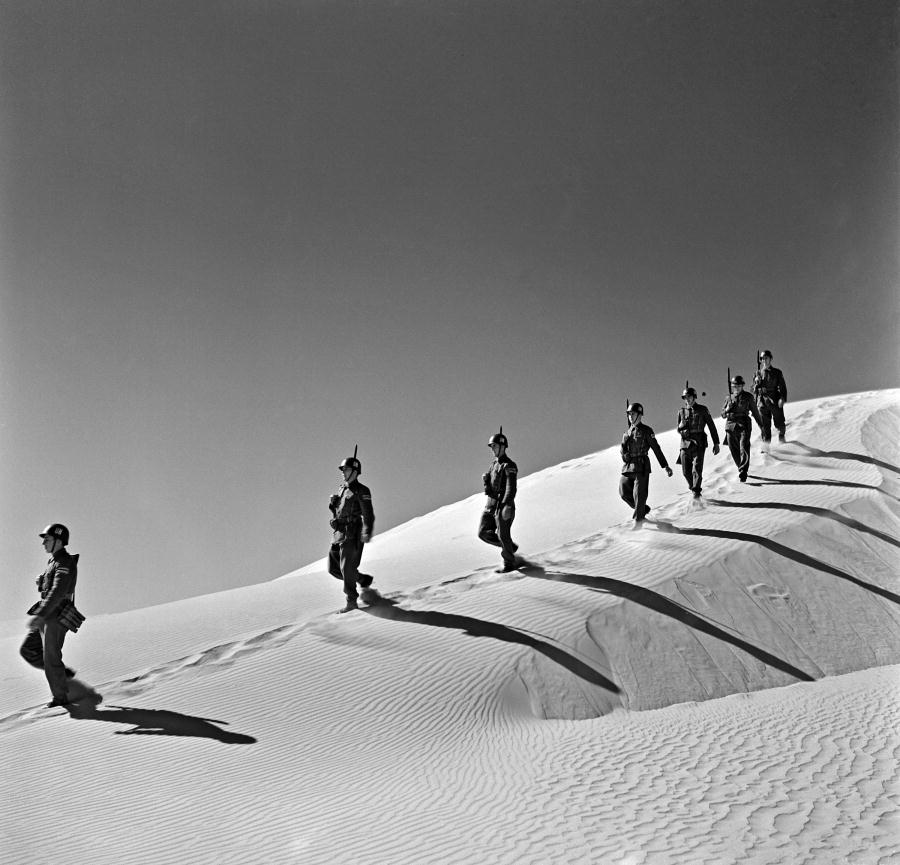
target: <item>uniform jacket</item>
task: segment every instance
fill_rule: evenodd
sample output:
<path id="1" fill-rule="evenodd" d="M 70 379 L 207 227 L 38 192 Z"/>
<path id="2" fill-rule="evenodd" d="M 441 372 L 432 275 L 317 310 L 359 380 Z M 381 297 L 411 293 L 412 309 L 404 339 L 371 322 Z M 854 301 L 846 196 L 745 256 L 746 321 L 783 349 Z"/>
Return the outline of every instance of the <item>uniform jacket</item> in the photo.
<path id="1" fill-rule="evenodd" d="M 707 407 L 695 402 L 691 407 L 685 406 L 680 409 L 678 415 L 677 429 L 682 437 L 681 449 L 685 450 L 694 445 L 704 448 L 708 445 L 706 434 L 704 428 L 708 428 L 714 444 L 719 445 L 719 437 L 711 415 Z"/>
<path id="2" fill-rule="evenodd" d="M 768 399 L 772 401 L 787 400 L 786 384 L 781 370 L 770 366 L 767 370 L 761 368 L 754 377 L 753 392 L 758 402 Z"/>
<path id="3" fill-rule="evenodd" d="M 374 525 L 374 513 L 370 489 L 356 480 L 346 484 L 342 484 L 337 494 L 332 496 L 329 507 L 333 514 L 331 525 L 336 532 L 340 532 L 348 536 L 359 536 L 361 532 L 367 536 L 372 536 Z"/>
<path id="4" fill-rule="evenodd" d="M 518 471 L 517 464 L 505 453 L 493 460 L 485 477 L 485 494 L 500 506 L 513 505 L 517 491 L 517 475 Z"/>
<path id="5" fill-rule="evenodd" d="M 53 553 L 44 572 L 37 578 L 36 582 L 42 601 L 28 612 L 32 615 L 48 619 L 54 619 L 63 600 L 73 598 L 77 579 L 77 566 L 79 555 L 71 555 L 64 547 Z"/>
<path id="6" fill-rule="evenodd" d="M 741 390 L 738 394 L 730 394 L 723 405 L 722 417 L 726 419 L 726 431 L 739 426 L 749 426 L 751 414 L 756 421 L 758 425 L 762 427 L 762 420 L 754 398 L 749 392 Z"/>
<path id="7" fill-rule="evenodd" d="M 639 473 L 651 473 L 651 468 L 648 453 L 652 450 L 662 468 L 667 469 L 668 465 L 652 429 L 643 423 L 639 423 L 630 427 L 628 431 L 624 434 L 621 446 L 621 453 L 624 464 L 622 474 Z"/>

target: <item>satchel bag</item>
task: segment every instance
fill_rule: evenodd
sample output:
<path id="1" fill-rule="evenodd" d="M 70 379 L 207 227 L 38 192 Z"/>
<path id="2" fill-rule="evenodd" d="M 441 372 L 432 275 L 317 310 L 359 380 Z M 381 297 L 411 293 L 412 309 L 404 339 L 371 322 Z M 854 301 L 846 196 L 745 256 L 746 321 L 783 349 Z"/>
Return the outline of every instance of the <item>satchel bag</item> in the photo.
<path id="1" fill-rule="evenodd" d="M 85 616 L 76 609 L 73 601 L 67 598 L 62 603 L 58 609 L 57 619 L 68 631 L 77 632 L 85 620 Z"/>

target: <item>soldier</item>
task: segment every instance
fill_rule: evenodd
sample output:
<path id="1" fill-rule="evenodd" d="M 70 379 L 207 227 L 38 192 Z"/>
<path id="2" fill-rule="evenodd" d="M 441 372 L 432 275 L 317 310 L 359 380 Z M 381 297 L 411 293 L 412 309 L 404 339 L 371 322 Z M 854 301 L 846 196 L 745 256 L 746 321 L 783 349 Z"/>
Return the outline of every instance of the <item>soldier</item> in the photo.
<path id="1" fill-rule="evenodd" d="M 623 436 L 621 447 L 621 454 L 624 464 L 620 478 L 619 491 L 620 497 L 632 508 L 635 528 L 640 527 L 650 507 L 646 504 L 649 486 L 649 476 L 651 469 L 648 452 L 652 449 L 660 465 L 670 478 L 673 473 L 666 460 L 657 441 L 653 429 L 642 423 L 643 409 L 641 403 L 630 403 L 626 412 L 630 426 Z"/>
<path id="2" fill-rule="evenodd" d="M 696 500 L 701 497 L 702 478 L 705 452 L 708 446 L 708 442 L 705 428 L 709 429 L 713 444 L 713 454 L 718 454 L 720 449 L 718 434 L 713 420 L 707 407 L 696 402 L 697 396 L 694 387 L 686 386 L 682 394 L 682 398 L 685 404 L 678 412 L 677 429 L 682 439 L 679 459 L 683 474 Z"/>
<path id="3" fill-rule="evenodd" d="M 488 471 L 483 474 L 484 491 L 487 498 L 481 517 L 477 536 L 486 543 L 500 547 L 503 564 L 498 571 L 502 573 L 514 571 L 523 563 L 516 555 L 518 547 L 511 539 L 511 526 L 515 518 L 515 498 L 517 491 L 517 465 L 507 454 L 508 441 L 502 430 L 502 425 L 499 433 L 491 436 L 488 445 L 494 454 L 494 459 Z"/>
<path id="4" fill-rule="evenodd" d="M 66 548 L 69 541 L 69 531 L 65 525 L 55 523 L 48 526 L 39 534 L 45 551 L 51 556 L 46 568 L 36 581 L 42 600 L 29 608 L 28 634 L 20 650 L 23 657 L 33 666 L 43 669 L 51 691 L 52 699 L 47 705 L 51 707 L 70 705 L 67 680 L 75 675 L 73 671 L 63 665 L 62 651 L 67 628 L 59 619 L 62 602 L 73 599 L 77 577 L 78 555 L 71 555 Z"/>
<path id="5" fill-rule="evenodd" d="M 362 556 L 364 544 L 373 537 L 374 515 L 370 489 L 358 481 L 362 465 L 355 455 L 344 459 L 338 468 L 342 472 L 343 480 L 338 491 L 330 497 L 329 504 L 333 517 L 330 521 L 333 537 L 328 559 L 328 573 L 343 582 L 346 604 L 339 612 L 345 613 L 358 608 L 357 584 L 361 587 L 364 601 L 370 603 L 378 594 L 372 587 L 373 577 L 359 572 L 358 567 Z"/>
<path id="6" fill-rule="evenodd" d="M 725 438 L 734 461 L 738 468 L 740 482 L 746 482 L 750 458 L 750 441 L 752 429 L 751 414 L 761 428 L 762 422 L 756 403 L 751 395 L 744 390 L 744 380 L 742 376 L 736 375 L 730 379 L 730 394 L 723 406 L 722 417 L 726 419 L 726 427 Z"/>
<path id="7" fill-rule="evenodd" d="M 765 448 L 771 440 L 773 420 L 778 433 L 778 441 L 784 443 L 786 426 L 783 408 L 787 397 L 786 385 L 782 372 L 772 366 L 772 352 L 767 349 L 760 353 L 758 359 L 762 366 L 754 376 L 753 391 L 761 418 L 761 434 Z"/>

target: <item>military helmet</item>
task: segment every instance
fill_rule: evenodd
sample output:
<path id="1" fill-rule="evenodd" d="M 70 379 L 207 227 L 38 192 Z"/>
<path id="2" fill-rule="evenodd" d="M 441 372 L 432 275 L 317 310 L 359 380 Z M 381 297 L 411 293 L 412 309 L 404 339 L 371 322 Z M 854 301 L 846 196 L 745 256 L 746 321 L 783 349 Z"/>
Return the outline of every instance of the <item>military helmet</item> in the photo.
<path id="1" fill-rule="evenodd" d="M 500 445 L 504 447 L 508 447 L 508 442 L 507 438 L 503 432 L 502 425 L 501 425 L 499 433 L 492 435 L 488 443 L 488 447 L 496 444 Z"/>
<path id="2" fill-rule="evenodd" d="M 40 538 L 52 537 L 61 541 L 64 546 L 68 544 L 69 540 L 69 530 L 65 525 L 58 523 L 54 523 L 47 526 L 39 535 Z"/>
<path id="3" fill-rule="evenodd" d="M 686 386 L 681 395 L 683 399 L 688 396 L 693 396 L 695 399 L 697 396 L 696 389 L 690 386 Z"/>
<path id="4" fill-rule="evenodd" d="M 638 413 L 642 415 L 644 412 L 642 404 L 636 402 L 629 404 L 626 411 L 630 413 L 630 412 L 634 412 Z"/>
<path id="5" fill-rule="evenodd" d="M 731 378 L 731 385 L 744 385 L 745 383 L 744 379 L 741 375 L 737 374 Z"/>
<path id="6" fill-rule="evenodd" d="M 361 463 L 357 457 L 358 445 L 356 445 L 354 449 L 354 453 L 352 457 L 348 457 L 343 460 L 338 467 L 340 471 L 346 468 L 350 468 L 358 474 L 361 474 Z"/>
<path id="7" fill-rule="evenodd" d="M 771 351 L 767 349 L 762 351 L 761 351 L 759 355 L 760 359 L 766 358 L 772 359 L 773 356 Z"/>

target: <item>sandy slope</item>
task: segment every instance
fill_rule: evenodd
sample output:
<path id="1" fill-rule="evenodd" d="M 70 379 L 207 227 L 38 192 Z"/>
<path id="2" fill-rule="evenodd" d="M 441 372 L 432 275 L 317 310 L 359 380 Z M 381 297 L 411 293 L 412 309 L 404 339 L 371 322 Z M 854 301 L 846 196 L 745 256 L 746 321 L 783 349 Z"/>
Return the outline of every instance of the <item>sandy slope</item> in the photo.
<path id="1" fill-rule="evenodd" d="M 900 634 L 900 391 L 851 395 L 789 406 L 790 443 L 768 458 L 755 453 L 750 484 L 739 485 L 728 457 L 708 458 L 705 506 L 694 509 L 680 480 L 655 471 L 651 483 L 654 526 L 632 533 L 615 493 L 618 454 L 610 449 L 523 478 L 515 534 L 532 565 L 517 575 L 495 575 L 496 552 L 473 540 L 480 496 L 440 509 L 376 538 L 364 560 L 387 598 L 372 609 L 337 618 L 340 587 L 315 564 L 271 583 L 114 616 L 92 617 L 66 655 L 104 700 L 84 699 L 72 713 L 40 708 L 47 685 L 24 664 L 4 664 L 0 725 L 3 761 L 0 863 L 153 863 L 507 863 L 588 862 L 633 863 L 889 863 L 897 860 Z M 12 659 L 20 636 L 7 628 L 0 650 Z M 674 463 L 675 435 L 660 436 Z"/>

